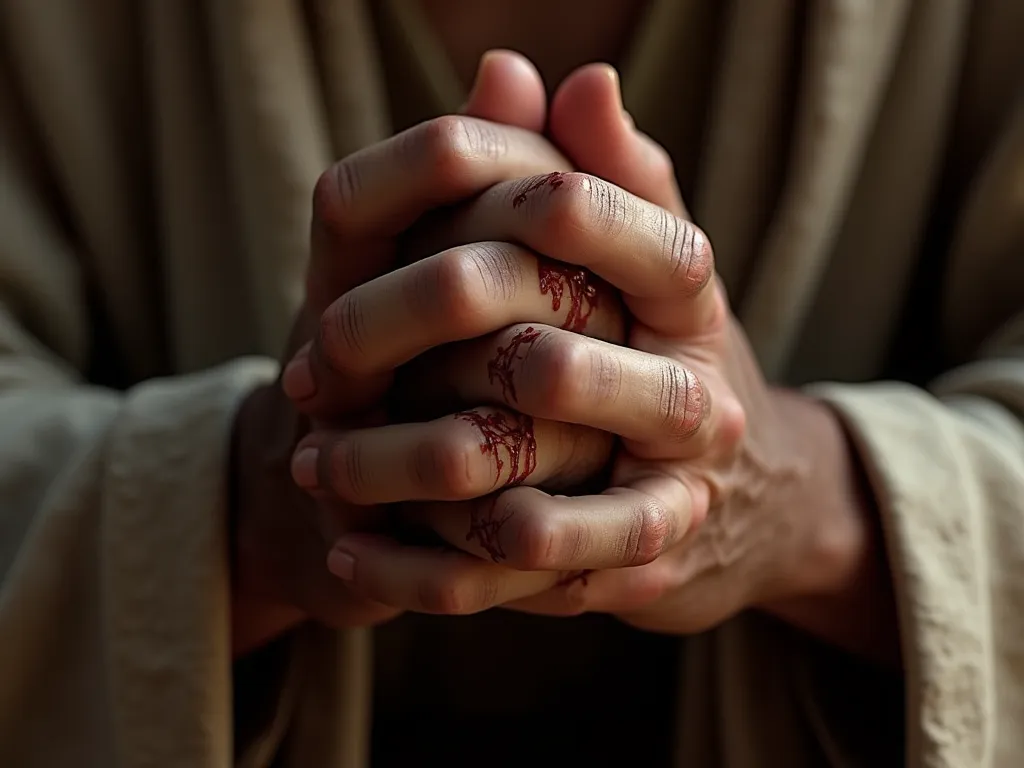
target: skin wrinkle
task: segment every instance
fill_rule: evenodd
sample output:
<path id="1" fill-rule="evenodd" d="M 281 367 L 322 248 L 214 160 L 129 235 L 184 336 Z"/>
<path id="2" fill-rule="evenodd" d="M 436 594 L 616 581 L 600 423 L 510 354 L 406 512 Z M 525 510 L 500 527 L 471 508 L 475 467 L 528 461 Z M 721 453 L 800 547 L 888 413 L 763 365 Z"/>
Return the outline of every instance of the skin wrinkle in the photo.
<path id="1" fill-rule="evenodd" d="M 598 178 L 582 174 L 569 174 L 579 179 L 569 187 L 573 194 L 570 210 L 563 215 L 568 216 L 574 227 L 579 230 L 593 229 L 595 223 L 602 233 L 610 239 L 616 239 L 635 225 L 638 214 L 636 206 L 632 205 L 623 190 Z M 581 192 L 586 194 L 587 211 L 585 216 L 580 210 L 578 201 Z"/>
<path id="2" fill-rule="evenodd" d="M 660 384 L 658 394 L 659 412 L 661 416 L 661 422 L 670 434 L 674 435 L 678 433 L 677 429 L 679 408 L 678 403 L 680 387 L 680 372 L 677 367 L 668 361 L 664 361 L 661 366 Z M 685 391 L 689 390 L 685 372 L 681 375 L 683 379 L 682 385 Z"/>
<path id="3" fill-rule="evenodd" d="M 504 133 L 496 130 L 490 122 L 468 119 L 457 119 L 457 126 L 462 129 L 468 151 L 463 155 L 466 159 L 474 162 L 485 161 L 494 162 L 507 155 L 509 151 L 508 141 Z M 454 146 L 459 146 L 457 141 Z"/>
<path id="4" fill-rule="evenodd" d="M 321 451 L 320 457 L 327 455 L 327 478 L 339 477 L 344 478 L 353 494 L 357 497 L 361 494 L 366 486 L 366 480 L 362 465 L 361 449 L 358 443 L 341 440 L 336 443 L 330 451 Z"/>
<path id="5" fill-rule="evenodd" d="M 509 250 L 501 244 L 488 242 L 476 244 L 476 250 L 480 257 L 475 260 L 482 280 L 489 289 L 489 296 L 500 301 L 508 301 L 514 298 L 520 292 L 523 282 L 523 277 L 519 262 Z"/>
<path id="6" fill-rule="evenodd" d="M 595 351 L 589 354 L 590 367 L 589 374 L 586 378 L 588 389 L 587 399 L 598 404 L 616 401 L 621 396 L 622 390 L 623 369 L 621 359 Z"/>

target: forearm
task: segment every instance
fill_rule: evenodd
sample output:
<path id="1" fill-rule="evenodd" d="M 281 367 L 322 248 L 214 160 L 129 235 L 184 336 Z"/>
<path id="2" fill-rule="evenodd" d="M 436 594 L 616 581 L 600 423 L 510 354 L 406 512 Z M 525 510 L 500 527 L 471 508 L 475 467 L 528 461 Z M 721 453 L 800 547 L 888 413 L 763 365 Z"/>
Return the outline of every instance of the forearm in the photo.
<path id="1" fill-rule="evenodd" d="M 899 663 L 900 653 L 896 607 L 879 514 L 863 468 L 839 418 L 828 405 L 793 392 L 778 390 L 773 392 L 781 419 L 789 428 L 798 463 L 805 469 L 800 482 L 780 491 L 769 503 L 770 510 L 790 511 L 797 522 L 790 551 L 784 559 L 788 570 L 782 580 L 794 586 L 786 596 L 760 606 L 782 620 L 846 651 L 888 663 Z"/>

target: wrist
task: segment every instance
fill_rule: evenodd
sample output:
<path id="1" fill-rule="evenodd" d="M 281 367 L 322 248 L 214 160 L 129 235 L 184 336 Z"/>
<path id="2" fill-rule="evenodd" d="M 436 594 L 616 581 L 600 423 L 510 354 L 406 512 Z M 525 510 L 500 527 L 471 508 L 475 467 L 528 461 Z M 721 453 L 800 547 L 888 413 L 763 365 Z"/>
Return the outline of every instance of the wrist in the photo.
<path id="1" fill-rule="evenodd" d="M 228 489 L 228 533 L 232 602 L 232 649 L 236 658 L 260 647 L 306 620 L 304 613 L 280 595 L 280 579 L 275 577 L 275 558 L 266 545 L 265 522 L 255 508 L 271 512 L 286 510 L 294 501 L 295 490 L 290 487 L 287 466 L 289 451 L 280 449 L 278 435 L 285 425 L 272 417 L 281 410 L 276 408 L 277 384 L 271 383 L 257 388 L 247 396 L 236 415 L 232 433 Z"/>
<path id="2" fill-rule="evenodd" d="M 825 595 L 841 591 L 854 579 L 870 547 L 870 541 L 876 515 L 873 496 L 865 483 L 856 457 L 853 453 L 844 429 L 834 412 L 825 404 L 794 391 L 774 390 L 773 397 L 786 435 L 784 441 L 793 464 L 800 467 L 799 480 L 768 501 L 773 514 L 790 514 L 796 518 L 794 549 L 787 558 L 789 569 L 785 580 L 794 596 Z"/>
<path id="3" fill-rule="evenodd" d="M 800 480 L 769 499 L 767 513 L 792 517 L 794 535 L 789 552 L 784 553 L 780 595 L 760 606 L 781 619 L 849 650 L 888 660 L 898 658 L 895 607 L 877 504 L 858 456 L 838 415 L 827 404 L 793 391 L 775 390 L 772 394 L 794 464 L 801 468 Z"/>

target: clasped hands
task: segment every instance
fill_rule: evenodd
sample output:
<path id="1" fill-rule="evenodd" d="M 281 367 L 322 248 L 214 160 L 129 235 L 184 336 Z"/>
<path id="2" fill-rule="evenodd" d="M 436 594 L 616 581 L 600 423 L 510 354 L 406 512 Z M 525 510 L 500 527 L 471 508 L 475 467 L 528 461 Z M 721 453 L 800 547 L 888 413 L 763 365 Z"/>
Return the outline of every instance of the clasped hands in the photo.
<path id="1" fill-rule="evenodd" d="M 856 493 L 845 453 L 829 464 L 827 452 L 843 453 L 841 432 L 824 405 L 766 385 L 717 278 L 709 238 L 687 218 L 667 156 L 622 112 L 616 77 L 606 66 L 579 69 L 559 88 L 548 112 L 540 79 L 528 63 L 509 53 L 486 56 L 465 114 L 430 121 L 342 160 L 322 176 L 315 192 L 307 302 L 279 385 L 292 405 L 277 401 L 276 451 L 264 467 L 287 465 L 301 500 L 289 489 L 252 492 L 308 511 L 303 547 L 284 543 L 297 526 L 268 519 L 297 513 L 279 508 L 240 522 L 243 580 L 268 584 L 268 573 L 291 569 L 272 591 L 279 602 L 332 625 L 371 624 L 403 610 L 445 614 L 473 613 L 497 606 L 550 615 L 608 612 L 647 630 L 687 633 L 706 629 L 749 607 L 785 606 L 842 590 L 865 546 L 864 526 L 833 495 Z M 268 530 L 294 554 L 267 556 Z"/>

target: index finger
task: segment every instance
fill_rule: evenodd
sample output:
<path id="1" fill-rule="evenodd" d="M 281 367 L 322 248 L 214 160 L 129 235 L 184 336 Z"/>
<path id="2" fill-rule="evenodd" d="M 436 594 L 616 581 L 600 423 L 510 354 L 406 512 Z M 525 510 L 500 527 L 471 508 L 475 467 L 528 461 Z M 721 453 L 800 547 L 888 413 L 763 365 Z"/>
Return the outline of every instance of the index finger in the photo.
<path id="1" fill-rule="evenodd" d="M 429 210 L 458 202 L 477 194 L 497 183 L 527 175 L 571 168 L 567 160 L 542 136 L 520 128 L 500 125 L 467 116 L 445 116 L 430 120 L 344 158 L 322 174 L 314 189 L 308 288 L 320 309 L 350 289 L 387 271 L 393 265 L 396 237 Z"/>
<path id="2" fill-rule="evenodd" d="M 387 386 L 389 376 L 359 377 L 332 368 L 322 354 L 321 315 L 334 300 L 356 287 L 391 270 L 395 264 L 398 236 L 427 211 L 471 197 L 496 183 L 529 174 L 569 167 L 568 162 L 546 139 L 530 131 L 463 116 L 448 116 L 431 120 L 353 154 L 328 169 L 317 182 L 314 193 L 310 260 L 307 272 L 307 305 L 295 338 L 313 338 L 284 369 L 283 384 L 288 396 L 303 403 L 305 412 L 326 418 L 373 401 Z M 313 377 L 314 366 L 329 372 L 319 379 Z"/>
<path id="3" fill-rule="evenodd" d="M 431 247 L 441 249 L 488 239 L 517 242 L 550 258 L 590 269 L 625 294 L 627 303 L 635 318 L 657 331 L 677 338 L 703 333 L 724 318 L 722 296 L 714 288 L 714 258 L 708 237 L 693 223 L 593 175 L 557 172 L 498 184 L 453 213 L 443 229 L 429 234 Z"/>

